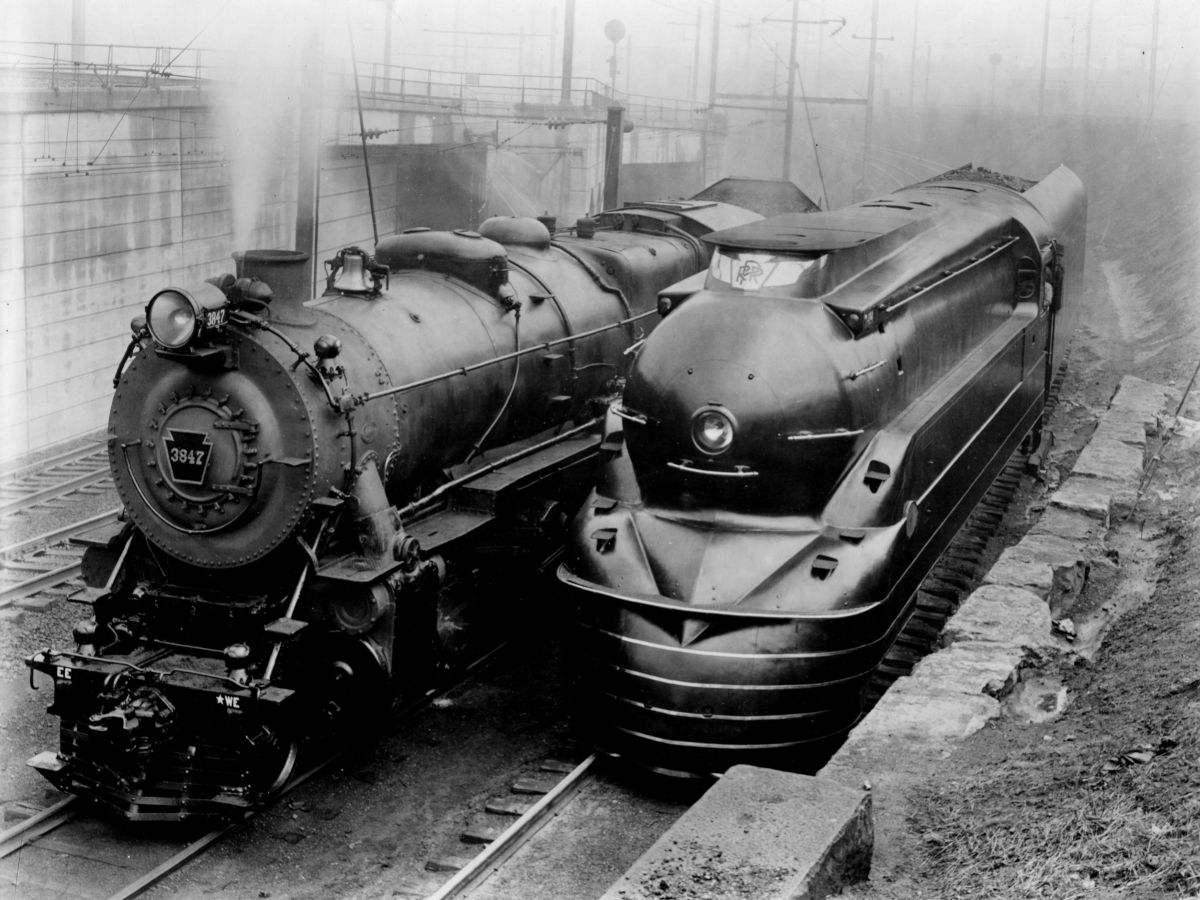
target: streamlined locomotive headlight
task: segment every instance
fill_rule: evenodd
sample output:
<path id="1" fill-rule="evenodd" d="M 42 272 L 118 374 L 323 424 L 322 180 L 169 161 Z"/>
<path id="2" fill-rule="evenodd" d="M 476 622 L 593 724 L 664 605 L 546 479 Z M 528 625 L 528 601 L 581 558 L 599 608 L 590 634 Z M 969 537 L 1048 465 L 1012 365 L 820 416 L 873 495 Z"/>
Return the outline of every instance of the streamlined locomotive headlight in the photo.
<path id="1" fill-rule="evenodd" d="M 718 455 L 724 453 L 732 444 L 736 428 L 732 416 L 725 410 L 713 407 L 706 407 L 697 411 L 693 416 L 691 431 L 693 442 L 700 451 L 709 455 Z"/>
<path id="2" fill-rule="evenodd" d="M 191 289 L 171 287 L 158 292 L 151 298 L 146 309 L 146 323 L 152 337 L 160 346 L 169 349 L 181 349 L 199 337 L 202 333 L 223 327 L 226 321 L 227 298 L 221 290 L 211 284 L 204 284 Z"/>

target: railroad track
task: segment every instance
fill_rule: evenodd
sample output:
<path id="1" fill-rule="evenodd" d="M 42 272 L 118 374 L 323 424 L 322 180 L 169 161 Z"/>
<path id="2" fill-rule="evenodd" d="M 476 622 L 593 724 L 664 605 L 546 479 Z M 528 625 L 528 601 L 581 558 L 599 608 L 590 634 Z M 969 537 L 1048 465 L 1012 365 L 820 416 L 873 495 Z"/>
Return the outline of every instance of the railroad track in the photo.
<path id="1" fill-rule="evenodd" d="M 55 896 L 132 898 L 188 861 L 240 823 L 230 823 L 208 831 L 164 829 L 142 833 L 137 841 L 131 841 L 129 830 L 117 823 L 89 815 L 81 800 L 71 796 L 0 834 L 0 879 L 24 891 L 51 890 Z M 130 882 L 129 871 L 144 873 Z"/>
<path id="2" fill-rule="evenodd" d="M 6 471 L 0 475 L 0 516 L 25 514 L 35 508 L 66 497 L 75 492 L 98 493 L 111 488 L 108 466 L 107 449 L 88 445 L 41 461 L 35 464 Z"/>
<path id="3" fill-rule="evenodd" d="M 186 823 L 164 827 L 153 823 L 124 823 L 92 814 L 83 800 L 71 795 L 0 834 L 0 884 L 15 887 L 17 897 L 29 894 L 115 900 L 136 897 L 180 868 L 262 811 L 256 809 L 214 827 L 189 828 Z M 390 725 L 396 731 L 439 698 L 463 686 L 508 647 L 503 642 L 477 658 L 451 683 L 429 689 L 395 712 Z M 322 756 L 288 782 L 275 798 L 275 803 L 343 759 L 344 750 Z M 555 809 L 563 802 L 551 799 Z"/>
<path id="4" fill-rule="evenodd" d="M 83 585 L 78 581 L 84 548 L 71 544 L 71 538 L 94 528 L 117 521 L 119 509 L 112 509 L 2 549 L 0 553 L 0 608 L 14 601 L 63 586 L 59 595 L 68 595 Z"/>
<path id="5" fill-rule="evenodd" d="M 484 848 L 470 860 L 446 859 L 431 860 L 425 867 L 431 873 L 453 871 L 451 877 L 427 896 L 427 900 L 446 900 L 464 896 L 501 868 L 509 858 L 528 842 L 569 803 L 576 794 L 594 779 L 601 760 L 594 752 L 573 767 L 558 760 L 546 760 L 540 765 L 537 774 L 514 780 L 510 797 L 494 797 L 485 805 L 485 815 L 492 817 L 496 823 L 477 823 L 462 833 L 463 843 L 480 845 Z M 425 896 L 418 886 L 414 894 L 411 887 L 403 896 Z"/>
<path id="6" fill-rule="evenodd" d="M 89 445 L 41 461 L 37 464 L 11 469 L 0 473 L 0 532 L 8 535 L 17 530 L 17 521 L 34 526 L 49 515 L 62 520 L 62 510 L 71 509 L 83 503 L 93 509 L 98 505 L 95 499 L 112 491 L 105 449 Z M 78 580 L 83 551 L 69 542 L 72 537 L 99 526 L 116 521 L 119 509 L 113 508 L 0 549 L 0 607 L 44 592 L 63 597 L 82 587 Z"/>

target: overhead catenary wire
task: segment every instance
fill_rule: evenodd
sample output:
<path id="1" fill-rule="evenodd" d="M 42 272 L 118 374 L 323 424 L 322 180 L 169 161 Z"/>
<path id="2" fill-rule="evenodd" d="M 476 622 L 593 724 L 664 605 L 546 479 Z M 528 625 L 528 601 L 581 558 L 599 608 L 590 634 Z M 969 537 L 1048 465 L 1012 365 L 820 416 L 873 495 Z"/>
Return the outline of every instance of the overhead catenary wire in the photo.
<path id="1" fill-rule="evenodd" d="M 228 0 L 226 4 L 196 32 L 186 45 L 177 52 L 162 69 L 162 75 L 168 74 L 171 67 L 194 43 L 213 21 L 224 12 L 232 0 Z M 148 81 L 140 86 L 114 125 L 107 139 L 88 164 L 89 166 L 95 164 L 110 142 L 131 108 L 140 96 Z M 76 80 L 76 92 L 78 89 L 78 80 Z"/>

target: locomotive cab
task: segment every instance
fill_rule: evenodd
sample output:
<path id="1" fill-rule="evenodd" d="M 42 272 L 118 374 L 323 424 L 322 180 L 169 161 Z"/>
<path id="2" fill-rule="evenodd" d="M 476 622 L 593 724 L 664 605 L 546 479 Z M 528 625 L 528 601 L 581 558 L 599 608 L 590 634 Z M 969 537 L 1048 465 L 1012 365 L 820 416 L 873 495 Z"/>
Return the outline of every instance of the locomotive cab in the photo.
<path id="1" fill-rule="evenodd" d="M 571 557 L 559 570 L 577 617 L 585 677 L 599 711 L 598 743 L 648 767 L 674 773 L 718 773 L 734 762 L 806 768 L 840 738 L 859 715 L 861 692 L 911 614 L 920 582 L 1009 457 L 1038 427 L 1060 351 L 1081 251 L 1085 205 L 1080 181 L 1063 168 L 1036 184 L 969 168 L 839 211 L 783 215 L 708 235 L 715 252 L 705 277 L 678 284 L 659 295 L 663 321 L 641 348 L 622 397 L 608 417 L 606 466 L 574 523 Z"/>

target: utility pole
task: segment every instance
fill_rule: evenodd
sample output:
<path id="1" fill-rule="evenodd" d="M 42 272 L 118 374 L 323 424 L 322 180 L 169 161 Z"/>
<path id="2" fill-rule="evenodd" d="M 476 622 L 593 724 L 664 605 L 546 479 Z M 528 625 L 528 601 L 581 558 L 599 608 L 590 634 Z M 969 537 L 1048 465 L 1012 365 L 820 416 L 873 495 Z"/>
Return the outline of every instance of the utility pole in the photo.
<path id="1" fill-rule="evenodd" d="M 873 107 L 875 83 L 875 62 L 878 33 L 879 0 L 873 0 L 872 7 L 871 32 L 869 38 L 869 56 L 868 79 L 865 115 L 865 125 L 863 159 L 859 188 L 865 189 L 867 180 L 868 166 L 872 145 L 873 115 Z"/>
<path id="2" fill-rule="evenodd" d="M 605 35 L 612 44 L 612 54 L 608 60 L 610 67 L 610 76 L 609 93 L 615 100 L 616 92 L 616 77 L 618 73 L 618 44 L 624 38 L 626 31 L 624 24 L 619 20 L 613 19 L 605 24 Z"/>
<path id="3" fill-rule="evenodd" d="M 630 94 L 630 88 L 632 48 L 632 35 L 629 35 L 626 44 L 625 78 L 625 92 L 627 96 Z"/>
<path id="4" fill-rule="evenodd" d="M 603 209 L 615 209 L 619 202 L 619 177 L 624 129 L 624 108 L 613 105 L 608 107 L 605 140 L 605 177 L 603 191 Z"/>
<path id="5" fill-rule="evenodd" d="M 71 11 L 71 28 L 72 56 L 74 60 L 82 62 L 85 58 L 85 51 L 83 46 L 85 42 L 85 9 L 84 0 L 72 0 Z"/>
<path id="6" fill-rule="evenodd" d="M 791 147 L 794 124 L 794 108 L 796 75 L 798 67 L 797 56 L 797 28 L 799 24 L 814 25 L 837 24 L 838 28 L 831 33 L 837 33 L 846 23 L 845 18 L 812 20 L 798 20 L 798 0 L 793 0 L 791 18 L 786 20 L 769 18 L 762 19 L 763 23 L 772 22 L 788 22 L 791 29 L 788 75 L 787 106 L 785 112 L 785 136 L 783 160 L 783 180 L 790 180 Z M 772 97 L 774 100 L 778 78 L 772 79 Z M 774 55 L 778 64 L 778 54 Z"/>
<path id="7" fill-rule="evenodd" d="M 384 20 L 385 18 L 383 61 L 384 66 L 383 75 L 385 92 L 389 91 L 390 71 L 392 52 L 392 24 L 393 0 L 384 0 Z"/>
<path id="8" fill-rule="evenodd" d="M 571 94 L 574 32 L 575 28 L 575 0 L 566 0 L 564 27 L 564 37 L 561 92 L 560 99 L 563 104 L 570 104 Z"/>
<path id="9" fill-rule="evenodd" d="M 713 12 L 709 84 L 708 108 L 710 116 L 716 102 L 717 73 L 718 69 L 720 14 L 720 0 L 715 0 Z M 701 133 L 701 181 L 706 185 L 709 181 L 709 152 L 710 148 L 709 121 L 709 116 L 706 116 Z"/>
<path id="10" fill-rule="evenodd" d="M 784 181 L 790 181 L 793 130 L 794 122 L 795 80 L 798 20 L 798 0 L 793 0 L 792 6 L 789 63 L 788 64 L 788 77 L 787 104 L 785 120 L 785 133 L 783 155 L 782 177 Z"/>
<path id="11" fill-rule="evenodd" d="M 308 294 L 304 299 L 311 299 L 314 292 L 318 238 L 320 187 L 320 132 L 321 120 L 320 87 L 322 75 L 320 38 L 311 35 L 305 46 L 305 60 L 301 69 L 298 164 L 297 168 L 295 250 L 309 254 L 306 263 L 306 282 Z"/>
<path id="12" fill-rule="evenodd" d="M 914 0 L 913 25 L 913 31 L 910 61 L 910 84 L 909 103 L 910 107 L 915 106 L 915 91 L 916 69 L 918 38 L 918 25 L 920 6 L 920 0 Z"/>
<path id="13" fill-rule="evenodd" d="M 1090 66 L 1094 20 L 1095 0 L 1089 0 L 1088 16 L 1085 41 L 1084 80 L 1083 90 L 1084 112 L 1086 113 L 1090 104 Z"/>
<path id="14" fill-rule="evenodd" d="M 691 80 L 690 100 L 694 106 L 698 101 L 698 72 L 700 56 L 701 38 L 701 10 L 697 9 L 695 22 L 670 21 L 668 24 L 695 29 L 695 37 L 693 51 L 693 58 L 691 66 Z"/>
<path id="15" fill-rule="evenodd" d="M 925 106 L 929 106 L 929 89 L 931 66 L 931 42 L 926 41 L 925 76 L 923 93 Z"/>
<path id="16" fill-rule="evenodd" d="M 1043 116 L 1045 107 L 1045 96 L 1047 73 L 1048 44 L 1051 16 L 1051 0 L 1045 0 L 1045 6 L 1043 36 L 1043 45 L 1042 49 L 1038 115 Z"/>
<path id="17" fill-rule="evenodd" d="M 713 13 L 709 86 L 709 96 L 708 103 L 711 108 L 715 102 L 717 80 L 720 18 L 720 0 L 715 0 Z"/>
<path id="18" fill-rule="evenodd" d="M 1150 57 L 1150 66 L 1148 92 L 1147 119 L 1152 121 L 1154 114 L 1155 98 L 1157 78 L 1156 79 L 1159 26 L 1160 0 L 1155 0 L 1153 11 L 1153 18 Z"/>

